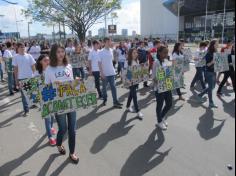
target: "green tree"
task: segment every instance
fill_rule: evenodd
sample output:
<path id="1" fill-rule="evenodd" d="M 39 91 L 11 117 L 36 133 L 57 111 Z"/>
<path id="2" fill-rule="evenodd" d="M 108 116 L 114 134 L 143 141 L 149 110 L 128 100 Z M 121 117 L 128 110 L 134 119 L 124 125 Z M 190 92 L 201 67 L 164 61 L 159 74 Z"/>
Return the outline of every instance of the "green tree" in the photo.
<path id="1" fill-rule="evenodd" d="M 120 9 L 121 0 L 30 0 L 28 8 L 22 12 L 27 16 L 32 16 L 33 20 L 41 22 L 59 22 L 63 23 L 75 32 L 80 40 L 83 41 L 85 40 L 86 33 L 97 21 L 115 10 Z"/>

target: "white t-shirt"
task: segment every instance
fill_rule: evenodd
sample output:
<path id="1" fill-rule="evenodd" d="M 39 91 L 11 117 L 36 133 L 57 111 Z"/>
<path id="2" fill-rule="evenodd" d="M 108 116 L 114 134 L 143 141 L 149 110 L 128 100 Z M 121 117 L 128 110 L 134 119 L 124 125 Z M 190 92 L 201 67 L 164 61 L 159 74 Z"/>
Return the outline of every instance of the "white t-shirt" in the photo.
<path id="1" fill-rule="evenodd" d="M 175 60 L 173 61 L 178 60 L 184 60 L 184 55 L 183 54 L 179 54 L 179 56 L 177 53 L 173 53 L 172 58 L 172 60 Z"/>
<path id="2" fill-rule="evenodd" d="M 99 55 L 99 51 L 97 50 L 98 51 L 93 50 L 89 53 L 88 60 L 91 61 L 92 69 L 93 73 L 94 72 L 100 71 L 99 66 L 99 61 L 101 61 Z"/>
<path id="3" fill-rule="evenodd" d="M 33 57 L 29 54 L 26 54 L 22 55 L 18 54 L 13 57 L 13 61 L 12 65 L 16 67 L 18 67 L 18 79 L 25 79 L 32 78 L 34 76 L 32 68 L 32 66 L 36 63 Z"/>
<path id="4" fill-rule="evenodd" d="M 100 60 L 102 67 L 104 76 L 115 76 L 116 74 L 113 64 L 113 50 L 111 49 L 107 49 L 105 48 L 103 49 L 99 52 Z"/>
<path id="5" fill-rule="evenodd" d="M 32 55 L 32 57 L 36 60 L 39 58 L 41 50 L 40 46 L 32 46 L 29 51 L 28 53 Z"/>
<path id="6" fill-rule="evenodd" d="M 13 58 L 13 56 L 11 51 L 7 49 L 7 50 L 4 51 L 3 58 Z"/>
<path id="7" fill-rule="evenodd" d="M 50 66 L 46 69 L 45 74 L 45 84 L 49 84 L 53 83 L 57 81 L 61 82 L 72 81 L 74 80 L 73 75 L 72 67 L 70 64 L 66 66 L 62 66 L 52 67 Z"/>
<path id="8" fill-rule="evenodd" d="M 116 50 L 118 54 L 118 60 L 119 62 L 123 62 L 123 64 L 126 60 L 126 53 L 122 54 L 121 48 L 120 50 L 119 48 Z"/>

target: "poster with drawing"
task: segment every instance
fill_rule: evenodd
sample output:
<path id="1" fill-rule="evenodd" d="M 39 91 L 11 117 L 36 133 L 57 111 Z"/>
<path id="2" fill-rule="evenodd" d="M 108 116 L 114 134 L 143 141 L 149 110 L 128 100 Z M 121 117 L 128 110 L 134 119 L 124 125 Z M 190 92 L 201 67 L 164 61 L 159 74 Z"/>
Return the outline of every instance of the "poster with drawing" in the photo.
<path id="1" fill-rule="evenodd" d="M 183 88 L 184 86 L 184 74 L 183 65 L 181 61 L 179 62 L 178 62 L 173 66 L 174 68 L 173 67 L 174 73 L 174 86 L 175 90 L 177 88 Z"/>
<path id="2" fill-rule="evenodd" d="M 27 79 L 20 81 L 20 86 L 22 91 L 26 98 L 27 103 L 31 106 L 34 105 L 39 106 L 40 104 L 40 99 L 41 101 L 39 87 L 41 86 L 43 82 L 42 81 L 43 79 L 40 75 L 39 77 L 35 77 L 33 78 Z"/>
<path id="3" fill-rule="evenodd" d="M 78 80 L 56 84 L 45 85 L 40 87 L 40 93 L 42 98 L 41 103 L 41 117 L 46 118 L 50 115 L 52 115 L 56 113 L 58 114 L 62 114 L 75 111 L 79 109 L 84 108 L 84 109 L 89 107 L 96 106 L 97 104 L 97 94 L 95 88 L 95 84 L 94 79 L 93 77 L 89 77 L 86 81 L 82 81 Z"/>
<path id="4" fill-rule="evenodd" d="M 174 71 L 173 66 L 169 66 L 165 67 L 161 67 L 157 68 L 156 78 L 158 86 L 158 92 L 161 93 L 174 90 Z"/>
<path id="5" fill-rule="evenodd" d="M 227 53 L 214 53 L 214 59 L 215 63 L 214 66 L 215 72 L 222 72 L 229 71 L 228 55 Z"/>
<path id="6" fill-rule="evenodd" d="M 70 57 L 70 63 L 72 66 L 72 68 L 80 68 L 85 67 L 87 66 L 88 58 L 88 54 L 81 54 L 73 53 Z"/>
<path id="7" fill-rule="evenodd" d="M 195 62 L 195 66 L 198 67 L 204 67 L 206 65 L 206 61 L 205 57 L 207 53 L 206 51 L 203 52 L 199 51 L 198 53 L 197 51 L 196 57 L 195 55 L 196 59 L 199 59 Z"/>
<path id="8" fill-rule="evenodd" d="M 184 72 L 190 71 L 190 62 L 192 61 L 193 55 L 190 48 L 186 49 L 183 50 L 184 60 L 184 64 L 183 62 L 184 68 Z"/>
<path id="9" fill-rule="evenodd" d="M 143 64 L 145 65 L 130 66 L 122 71 L 122 76 L 123 84 L 125 88 L 129 88 L 130 86 L 140 84 L 138 83 L 144 82 L 149 80 L 149 68 L 148 64 Z"/>
<path id="10" fill-rule="evenodd" d="M 4 61 L 5 59 L 6 68 L 6 72 L 8 72 L 9 73 L 14 71 L 14 68 L 12 64 L 12 58 L 5 58 Z"/>

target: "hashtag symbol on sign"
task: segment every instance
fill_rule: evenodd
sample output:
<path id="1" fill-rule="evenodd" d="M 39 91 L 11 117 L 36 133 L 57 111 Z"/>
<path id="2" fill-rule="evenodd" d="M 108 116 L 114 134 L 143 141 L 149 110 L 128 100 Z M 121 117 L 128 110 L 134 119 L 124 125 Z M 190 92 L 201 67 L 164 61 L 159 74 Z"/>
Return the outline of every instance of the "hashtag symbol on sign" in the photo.
<path id="1" fill-rule="evenodd" d="M 31 90 L 31 88 L 32 88 L 30 83 L 28 82 L 24 84 L 23 87 L 24 90 L 27 91 Z"/>
<path id="2" fill-rule="evenodd" d="M 42 93 L 42 97 L 43 101 L 47 102 L 47 101 L 51 100 L 50 101 L 54 99 L 56 96 L 56 88 L 55 90 L 51 84 L 50 86 L 44 87 Z"/>

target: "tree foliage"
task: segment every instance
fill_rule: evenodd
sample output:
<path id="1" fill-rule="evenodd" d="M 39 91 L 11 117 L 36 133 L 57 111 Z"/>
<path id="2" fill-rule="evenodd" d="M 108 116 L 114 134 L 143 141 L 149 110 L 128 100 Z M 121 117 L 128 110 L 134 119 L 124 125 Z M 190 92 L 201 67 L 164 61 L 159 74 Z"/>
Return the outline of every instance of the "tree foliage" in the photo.
<path id="1" fill-rule="evenodd" d="M 60 22 L 65 24 L 71 29 L 76 32 L 80 40 L 85 40 L 86 33 L 97 21 L 115 10 L 120 8 L 121 0 L 30 0 L 28 8 L 23 12 L 27 16 L 31 16 L 35 21 L 44 22 Z"/>

